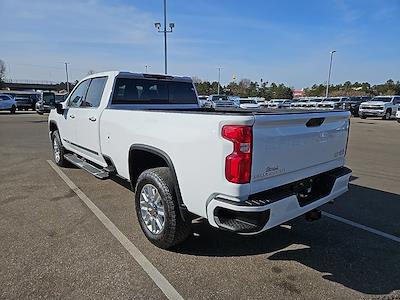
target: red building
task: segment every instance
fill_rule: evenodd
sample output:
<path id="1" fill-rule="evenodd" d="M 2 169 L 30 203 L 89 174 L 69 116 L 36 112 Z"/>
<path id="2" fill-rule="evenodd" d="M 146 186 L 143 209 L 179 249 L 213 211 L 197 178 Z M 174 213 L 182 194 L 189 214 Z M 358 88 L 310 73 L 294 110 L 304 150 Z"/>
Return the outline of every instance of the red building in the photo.
<path id="1" fill-rule="evenodd" d="M 303 89 L 299 90 L 293 90 L 293 98 L 295 98 L 304 97 L 305 93 Z"/>

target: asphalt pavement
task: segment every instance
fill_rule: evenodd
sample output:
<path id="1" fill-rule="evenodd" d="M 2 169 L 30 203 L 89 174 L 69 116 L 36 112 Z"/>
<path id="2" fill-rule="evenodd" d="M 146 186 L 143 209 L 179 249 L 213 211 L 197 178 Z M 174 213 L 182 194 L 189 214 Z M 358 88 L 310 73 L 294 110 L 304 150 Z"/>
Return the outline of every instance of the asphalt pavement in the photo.
<path id="1" fill-rule="evenodd" d="M 154 274 L 128 249 L 133 245 L 145 259 L 183 299 L 370 299 L 400 297 L 400 243 L 379 234 L 380 232 L 396 238 L 400 238 L 400 138 L 400 124 L 394 121 L 352 118 L 348 152 L 348 166 L 354 170 L 349 192 L 336 200 L 334 204 L 325 205 L 322 211 L 366 227 L 364 229 L 327 217 L 315 222 L 308 223 L 301 217 L 256 236 L 240 236 L 212 228 L 203 220 L 195 220 L 192 235 L 186 243 L 172 250 L 161 250 L 149 243 L 141 232 L 134 210 L 133 195 L 127 184 L 118 180 L 99 180 L 82 170 L 74 168 L 59 168 L 84 196 L 79 196 L 51 166 L 48 162 L 52 157 L 47 128 L 47 115 L 39 116 L 31 111 L 16 114 L 0 113 L 0 241 L 0 299 L 36 299 L 40 298 L 99 299 L 163 299 L 167 297 Z M 115 227 L 113 232 L 82 200 L 85 196 Z M 128 238 L 123 245 L 118 236 Z"/>

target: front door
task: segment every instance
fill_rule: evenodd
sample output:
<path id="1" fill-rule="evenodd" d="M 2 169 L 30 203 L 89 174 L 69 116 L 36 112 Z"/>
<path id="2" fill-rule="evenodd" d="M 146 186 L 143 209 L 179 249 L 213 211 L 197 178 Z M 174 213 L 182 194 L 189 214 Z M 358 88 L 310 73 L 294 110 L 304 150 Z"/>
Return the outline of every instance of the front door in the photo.
<path id="1" fill-rule="evenodd" d="M 104 89 L 108 77 L 99 77 L 91 79 L 88 88 L 84 101 L 76 111 L 75 115 L 77 124 L 76 145 L 78 145 L 80 154 L 84 157 L 102 166 L 107 166 L 101 154 L 100 143 L 100 132 L 99 121 L 102 108 L 99 108 Z"/>
<path id="2" fill-rule="evenodd" d="M 66 101 L 67 101 L 67 106 L 63 114 L 64 115 L 60 115 L 57 121 L 59 124 L 58 128 L 63 145 L 67 149 L 75 152 L 79 152 L 79 147 L 77 143 L 77 133 L 79 124 L 78 123 L 77 114 L 82 104 L 87 91 L 90 80 L 85 80 L 78 85 L 73 91 Z"/>

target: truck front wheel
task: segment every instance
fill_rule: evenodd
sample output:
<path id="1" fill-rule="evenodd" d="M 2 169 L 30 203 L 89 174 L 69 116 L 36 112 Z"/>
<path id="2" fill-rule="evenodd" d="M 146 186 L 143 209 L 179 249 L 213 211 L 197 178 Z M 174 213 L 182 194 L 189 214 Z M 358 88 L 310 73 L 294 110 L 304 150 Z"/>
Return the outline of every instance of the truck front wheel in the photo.
<path id="1" fill-rule="evenodd" d="M 162 167 L 145 170 L 139 177 L 137 181 L 135 196 L 135 207 L 137 216 L 142 230 L 150 242 L 159 247 L 166 249 L 174 246 L 184 241 L 189 236 L 191 228 L 191 221 L 188 217 L 184 222 L 180 214 L 173 182 L 173 178 L 170 169 L 166 167 Z"/>
<path id="2" fill-rule="evenodd" d="M 58 129 L 57 131 L 56 129 L 52 134 L 52 144 L 54 160 L 55 160 L 56 164 L 62 167 L 64 167 L 68 165 L 68 161 L 64 158 L 64 153 L 65 155 L 66 151 L 61 142 L 61 141 Z"/>

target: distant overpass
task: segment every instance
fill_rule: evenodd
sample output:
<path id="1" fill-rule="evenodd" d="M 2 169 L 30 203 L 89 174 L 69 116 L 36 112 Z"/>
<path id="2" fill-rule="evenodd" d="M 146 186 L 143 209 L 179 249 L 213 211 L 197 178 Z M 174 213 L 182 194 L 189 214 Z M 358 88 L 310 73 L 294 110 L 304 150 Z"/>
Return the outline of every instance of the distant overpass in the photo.
<path id="1" fill-rule="evenodd" d="M 5 79 L 3 84 L 2 89 L 19 90 L 53 90 L 55 91 L 59 89 L 59 83 L 54 82 L 50 81 L 43 81 L 25 80 L 9 79 Z"/>

